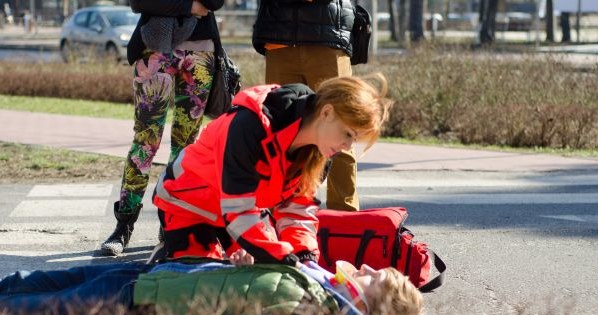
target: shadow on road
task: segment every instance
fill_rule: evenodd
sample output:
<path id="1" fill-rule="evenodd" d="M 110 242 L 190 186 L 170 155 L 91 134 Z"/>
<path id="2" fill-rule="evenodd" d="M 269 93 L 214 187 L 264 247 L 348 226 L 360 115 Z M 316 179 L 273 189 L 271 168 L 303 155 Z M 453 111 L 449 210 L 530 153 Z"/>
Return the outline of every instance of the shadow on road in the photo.
<path id="1" fill-rule="evenodd" d="M 555 237 L 571 237 L 598 238 L 598 214 L 596 204 L 590 203 L 583 203 L 575 204 L 574 208 L 569 204 L 471 204 L 464 205 L 460 204 L 444 205 L 432 203 L 418 202 L 408 202 L 387 200 L 383 201 L 364 203 L 361 208 L 366 208 L 401 206 L 408 209 L 409 216 L 406 222 L 407 226 L 424 226 L 452 227 L 462 230 L 484 230 L 517 229 L 523 232 Z"/>
<path id="2" fill-rule="evenodd" d="M 50 270 L 68 268 L 78 265 L 86 265 L 90 264 L 89 258 L 91 255 L 91 264 L 103 264 L 127 262 L 137 262 L 144 263 L 149 256 L 153 246 L 129 247 L 124 255 L 116 257 L 109 257 L 99 256 L 97 251 L 71 252 L 52 255 L 25 256 L 19 255 L 12 255 L 0 254 L 0 261 L 5 262 L 18 262 L 17 269 L 22 270 L 40 269 L 40 265 L 45 270 Z M 17 270 L 13 270 L 9 273 L 16 271 Z"/>

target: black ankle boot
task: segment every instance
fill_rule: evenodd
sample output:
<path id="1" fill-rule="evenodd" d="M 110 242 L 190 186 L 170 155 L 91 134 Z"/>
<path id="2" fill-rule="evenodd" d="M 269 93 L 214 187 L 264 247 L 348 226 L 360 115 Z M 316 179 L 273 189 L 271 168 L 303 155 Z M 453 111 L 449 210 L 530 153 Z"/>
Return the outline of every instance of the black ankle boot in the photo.
<path id="1" fill-rule="evenodd" d="M 113 233 L 102 244 L 100 250 L 101 254 L 107 256 L 116 256 L 121 254 L 127 246 L 134 230 L 134 224 L 137 220 L 143 205 L 139 205 L 131 214 L 118 212 L 119 202 L 115 202 L 114 207 L 114 214 L 117 220 L 117 224 Z"/>

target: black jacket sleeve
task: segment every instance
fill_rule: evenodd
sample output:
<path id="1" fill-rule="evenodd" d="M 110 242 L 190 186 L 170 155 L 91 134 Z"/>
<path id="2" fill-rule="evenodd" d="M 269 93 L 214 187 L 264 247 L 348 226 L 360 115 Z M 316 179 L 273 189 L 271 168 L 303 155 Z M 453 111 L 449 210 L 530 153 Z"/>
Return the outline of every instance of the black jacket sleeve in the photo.
<path id="1" fill-rule="evenodd" d="M 147 14 L 155 16 L 170 16 L 174 17 L 183 16 L 190 16 L 191 12 L 192 4 L 193 0 L 130 0 L 131 9 L 135 12 Z"/>
<path id="2" fill-rule="evenodd" d="M 183 16 L 190 16 L 193 0 L 131 0 L 130 3 L 133 11 L 139 13 L 143 13 L 155 16 L 170 16 L 174 17 Z M 224 0 L 199 0 L 206 8 L 212 11 L 216 11 L 222 7 L 224 3 Z"/>
<path id="3" fill-rule="evenodd" d="M 208 10 L 215 11 L 221 9 L 224 4 L 224 0 L 199 0 L 199 2 L 203 4 Z"/>

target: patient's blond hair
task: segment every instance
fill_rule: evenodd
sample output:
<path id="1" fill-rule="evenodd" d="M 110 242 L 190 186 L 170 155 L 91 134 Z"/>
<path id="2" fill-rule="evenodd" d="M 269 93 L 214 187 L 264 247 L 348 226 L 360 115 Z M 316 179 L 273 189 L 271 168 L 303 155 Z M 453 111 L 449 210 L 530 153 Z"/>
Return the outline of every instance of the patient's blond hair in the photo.
<path id="1" fill-rule="evenodd" d="M 388 315 L 392 314 L 401 315 L 418 315 L 423 314 L 422 310 L 423 306 L 423 297 L 419 290 L 409 281 L 408 277 L 404 275 L 393 267 L 381 269 L 386 272 L 386 276 L 382 282 L 382 294 L 372 300 L 368 300 L 370 310 L 369 314 L 376 315 L 381 314 Z"/>

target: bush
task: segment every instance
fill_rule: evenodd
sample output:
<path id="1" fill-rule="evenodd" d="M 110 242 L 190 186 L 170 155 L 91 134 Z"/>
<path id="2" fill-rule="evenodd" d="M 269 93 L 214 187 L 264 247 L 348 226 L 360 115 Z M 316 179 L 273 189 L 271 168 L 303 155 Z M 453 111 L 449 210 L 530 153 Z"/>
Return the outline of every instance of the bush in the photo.
<path id="1" fill-rule="evenodd" d="M 598 67 L 584 72 L 567 65 L 554 57 L 540 57 L 532 55 L 508 55 L 473 53 L 464 49 L 447 50 L 443 47 L 429 47 L 423 46 L 412 50 L 402 57 L 396 55 L 381 57 L 376 61 L 354 67 L 356 75 L 381 71 L 389 79 L 390 97 L 396 101 L 383 135 L 413 139 L 434 137 L 444 141 L 456 141 L 466 144 L 499 145 L 518 147 L 543 147 L 585 149 L 598 149 L 598 91 L 596 87 Z M 132 103 L 132 68 L 127 66 L 108 67 L 96 64 L 17 64 L 0 63 L 0 94 L 62 97 Z M 241 69 L 243 87 L 264 83 L 264 59 L 256 53 L 236 53 L 232 51 L 230 55 Z"/>
<path id="2" fill-rule="evenodd" d="M 65 64 L 59 63 L 12 63 L 0 61 L 0 94 L 10 95 L 50 97 L 106 101 L 120 103 L 133 103 L 133 68 L 127 65 L 108 65 L 97 62 L 80 64 L 74 63 Z M 264 83 L 263 75 L 264 63 L 260 57 L 256 62 L 256 55 L 237 55 L 230 53 L 231 57 L 241 66 L 242 74 L 242 86 L 249 86 Z"/>
<path id="3" fill-rule="evenodd" d="M 131 68 L 123 66 L 107 66 L 100 64 L 56 64 L 48 63 L 44 64 L 14 63 L 0 62 L 0 94 L 13 95 L 54 97 L 63 98 L 96 100 L 127 103 L 133 103 Z"/>
<path id="4" fill-rule="evenodd" d="M 390 96 L 396 103 L 384 132 L 385 136 L 403 137 L 412 139 L 434 137 L 448 141 L 458 141 L 465 144 L 501 145 L 517 147 L 598 148 L 598 91 L 596 87 L 598 68 L 583 72 L 566 65 L 553 57 L 541 57 L 530 55 L 519 55 L 513 58 L 497 55 L 482 55 L 464 51 L 446 51 L 439 54 L 434 48 L 424 47 L 409 52 L 405 57 L 399 58 L 395 56 L 379 58 L 377 62 L 355 67 L 355 74 L 364 74 L 381 70 L 389 80 Z"/>

